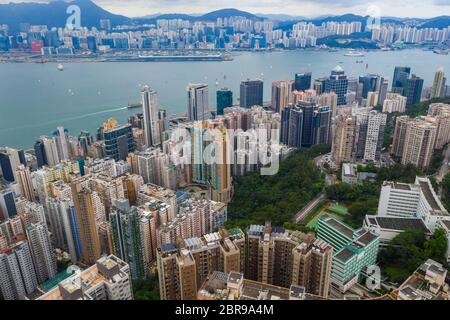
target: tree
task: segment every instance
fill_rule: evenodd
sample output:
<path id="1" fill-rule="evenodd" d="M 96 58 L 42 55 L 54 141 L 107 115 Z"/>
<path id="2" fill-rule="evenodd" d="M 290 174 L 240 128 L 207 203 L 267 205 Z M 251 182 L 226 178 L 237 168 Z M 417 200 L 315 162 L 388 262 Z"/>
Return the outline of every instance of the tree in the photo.
<path id="1" fill-rule="evenodd" d="M 434 234 L 430 239 L 426 239 L 425 234 L 419 230 L 411 229 L 405 231 L 394 238 L 385 250 L 380 251 L 379 258 L 380 265 L 384 274 L 388 276 L 389 280 L 398 283 L 402 282 L 424 262 L 428 259 L 432 259 L 445 265 L 447 265 L 444 257 L 447 246 L 447 238 L 443 229 L 436 229 Z"/>
<path id="2" fill-rule="evenodd" d="M 323 190 L 324 186 L 324 175 L 315 164 L 313 159 L 318 156 L 326 153 L 330 151 L 330 145 L 319 145 L 306 149 L 299 149 L 292 155 L 280 163 L 279 172 L 272 176 L 261 176 L 259 172 L 253 172 L 241 177 L 236 177 L 234 186 L 235 188 L 234 197 L 228 208 L 228 220 L 226 224 L 226 228 L 238 227 L 245 228 L 250 224 L 262 224 L 267 220 L 271 220 L 274 225 L 282 225 L 287 221 L 291 221 L 297 212 Z"/>

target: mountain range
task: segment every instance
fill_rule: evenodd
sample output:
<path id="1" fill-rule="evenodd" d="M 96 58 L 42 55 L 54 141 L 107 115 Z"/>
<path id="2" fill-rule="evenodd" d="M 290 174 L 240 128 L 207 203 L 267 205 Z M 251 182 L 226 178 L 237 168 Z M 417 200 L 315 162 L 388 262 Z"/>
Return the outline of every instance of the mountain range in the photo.
<path id="1" fill-rule="evenodd" d="M 19 31 L 21 23 L 29 23 L 33 25 L 46 25 L 50 27 L 64 27 L 69 16 L 66 12 L 69 3 L 79 6 L 81 10 L 81 22 L 82 26 L 91 27 L 99 27 L 100 19 L 109 19 L 113 26 L 126 24 L 135 25 L 147 23 L 155 23 L 157 19 L 182 19 L 192 21 L 215 21 L 220 17 L 240 16 L 255 20 L 262 20 L 266 19 L 277 20 L 281 26 L 287 28 L 292 24 L 299 21 L 307 21 L 319 25 L 324 22 L 331 21 L 360 21 L 364 24 L 368 17 L 352 14 L 348 14 L 337 16 L 322 16 L 314 18 L 307 18 L 282 14 L 254 14 L 232 8 L 221 9 L 204 14 L 184 14 L 180 13 L 160 14 L 135 18 L 128 17 L 111 13 L 105 10 L 96 4 L 91 0 L 73 0 L 71 1 L 51 1 L 48 3 L 16 3 L 0 4 L 0 24 L 7 24 L 11 31 Z M 450 16 L 441 16 L 427 19 L 386 17 L 381 20 L 397 24 L 409 24 L 412 22 L 420 28 L 444 28 L 450 26 Z"/>

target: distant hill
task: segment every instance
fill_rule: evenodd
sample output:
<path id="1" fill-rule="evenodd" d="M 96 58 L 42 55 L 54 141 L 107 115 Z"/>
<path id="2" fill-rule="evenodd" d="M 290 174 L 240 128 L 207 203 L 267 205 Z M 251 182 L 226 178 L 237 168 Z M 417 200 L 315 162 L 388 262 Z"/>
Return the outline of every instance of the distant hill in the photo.
<path id="1" fill-rule="evenodd" d="M 18 31 L 20 23 L 28 23 L 36 25 L 46 25 L 50 27 L 64 27 L 69 16 L 66 12 L 67 8 L 70 4 L 78 5 L 81 10 L 81 25 L 88 27 L 99 27 L 100 19 L 110 19 L 112 25 L 124 24 L 131 20 L 127 17 L 113 14 L 103 9 L 90 0 L 74 0 L 69 2 L 61 1 L 52 1 L 48 3 L 18 3 L 0 4 L 0 22 L 8 25 L 12 31 Z"/>
<path id="2" fill-rule="evenodd" d="M 361 21 L 364 29 L 367 18 L 359 15 L 349 14 L 334 16 L 322 16 L 308 19 L 303 17 L 293 16 L 286 14 L 254 14 L 236 9 L 232 8 L 226 8 L 214 11 L 204 14 L 194 14 L 172 13 L 150 15 L 138 18 L 130 18 L 120 15 L 113 14 L 103 9 L 97 5 L 91 0 L 54 0 L 47 3 L 16 3 L 0 4 L 0 23 L 9 25 L 11 31 L 18 31 L 21 22 L 36 25 L 46 25 L 50 27 L 64 27 L 68 16 L 66 10 L 69 4 L 73 4 L 78 5 L 81 9 L 81 25 L 87 27 L 99 27 L 100 19 L 110 19 L 112 26 L 123 24 L 138 24 L 155 23 L 157 19 L 180 19 L 192 21 L 215 21 L 220 17 L 222 18 L 234 16 L 240 16 L 254 20 L 261 20 L 266 19 L 277 20 L 280 28 L 284 30 L 289 30 L 295 22 L 304 21 L 313 23 L 316 25 L 331 21 L 342 22 Z M 417 25 L 421 28 L 447 28 L 450 24 L 450 16 L 442 16 L 429 19 L 403 18 L 389 17 L 382 18 L 382 21 L 400 24 L 410 24 Z"/>
<path id="3" fill-rule="evenodd" d="M 196 17 L 196 20 L 210 21 L 214 21 L 218 19 L 216 18 L 221 18 L 235 16 L 239 16 L 254 20 L 262 20 L 264 19 L 248 12 L 242 11 L 236 9 L 230 8 L 226 8 L 224 9 L 216 10 L 198 17 Z"/>
<path id="4" fill-rule="evenodd" d="M 441 29 L 450 26 L 450 16 L 441 16 L 433 18 L 427 20 L 419 25 L 418 27 L 421 28 L 437 28 Z"/>

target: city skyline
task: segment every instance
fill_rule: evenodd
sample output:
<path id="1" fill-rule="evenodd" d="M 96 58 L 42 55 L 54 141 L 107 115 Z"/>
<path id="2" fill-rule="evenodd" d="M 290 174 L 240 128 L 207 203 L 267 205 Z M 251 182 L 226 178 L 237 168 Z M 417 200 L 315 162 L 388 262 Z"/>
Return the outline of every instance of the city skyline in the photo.
<path id="1" fill-rule="evenodd" d="M 366 0 L 349 0 L 337 2 L 329 0 L 320 0 L 316 1 L 308 0 L 269 0 L 263 1 L 249 0 L 244 3 L 236 0 L 224 0 L 212 3 L 205 0 L 186 1 L 182 0 L 173 1 L 161 0 L 129 0 L 125 2 L 118 0 L 93 0 L 96 4 L 113 13 L 133 17 L 171 13 L 199 15 L 225 8 L 234 8 L 255 14 L 282 15 L 288 15 L 292 17 L 313 17 L 338 15 L 350 13 L 366 16 L 375 13 L 380 16 L 385 17 L 418 18 L 428 18 L 441 16 L 446 9 L 450 9 L 450 0 L 427 0 L 423 1 L 417 0 L 401 0 L 394 3 L 387 0 L 370 1 Z M 47 3 L 53 1 L 66 1 L 64 0 L 32 0 L 28 1 L 18 0 L 0 0 L 0 4 L 29 2 L 38 3 Z"/>

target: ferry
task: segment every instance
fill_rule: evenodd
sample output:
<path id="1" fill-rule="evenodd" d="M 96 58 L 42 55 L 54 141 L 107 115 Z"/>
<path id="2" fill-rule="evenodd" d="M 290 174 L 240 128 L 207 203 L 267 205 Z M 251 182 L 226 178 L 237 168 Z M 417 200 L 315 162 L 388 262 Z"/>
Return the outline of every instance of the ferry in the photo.
<path id="1" fill-rule="evenodd" d="M 63 71 L 64 69 L 63 65 L 62 64 L 58 64 L 57 66 L 57 70 L 59 71 Z"/>
<path id="2" fill-rule="evenodd" d="M 142 103 L 136 102 L 138 103 L 134 102 L 129 102 L 127 106 L 128 109 L 138 108 L 142 108 Z"/>
<path id="3" fill-rule="evenodd" d="M 353 57 L 362 57 L 365 55 L 361 52 L 355 51 L 348 51 L 348 52 L 344 54 L 344 56 Z"/>

